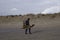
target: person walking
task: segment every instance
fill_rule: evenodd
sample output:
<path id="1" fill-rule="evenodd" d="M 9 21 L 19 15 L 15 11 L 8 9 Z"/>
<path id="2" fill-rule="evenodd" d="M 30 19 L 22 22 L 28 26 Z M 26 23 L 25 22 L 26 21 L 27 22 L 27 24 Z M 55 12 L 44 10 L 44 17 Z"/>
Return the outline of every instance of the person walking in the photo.
<path id="1" fill-rule="evenodd" d="M 25 33 L 26 35 L 28 30 L 29 30 L 29 34 L 33 34 L 31 32 L 30 22 L 30 18 L 26 18 L 28 19 L 23 22 L 24 26 L 23 28 L 25 29 Z"/>

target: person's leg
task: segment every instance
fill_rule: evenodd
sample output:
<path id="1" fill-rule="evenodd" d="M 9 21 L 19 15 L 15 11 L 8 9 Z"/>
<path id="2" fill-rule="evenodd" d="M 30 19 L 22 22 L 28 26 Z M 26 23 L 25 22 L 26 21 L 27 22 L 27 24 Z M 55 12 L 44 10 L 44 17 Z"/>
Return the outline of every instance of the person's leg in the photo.
<path id="1" fill-rule="evenodd" d="M 31 28 L 29 28 L 29 34 L 33 34 L 31 32 Z"/>
<path id="2" fill-rule="evenodd" d="M 25 29 L 25 34 L 27 34 L 28 29 Z"/>

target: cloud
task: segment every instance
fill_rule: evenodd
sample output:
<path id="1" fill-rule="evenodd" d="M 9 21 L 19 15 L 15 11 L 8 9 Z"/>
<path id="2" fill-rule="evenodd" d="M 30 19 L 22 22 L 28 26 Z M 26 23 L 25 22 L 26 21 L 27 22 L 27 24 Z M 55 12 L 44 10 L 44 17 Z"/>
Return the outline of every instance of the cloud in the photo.
<path id="1" fill-rule="evenodd" d="M 19 9 L 15 8 L 13 8 L 9 10 L 13 11 L 17 11 Z"/>
<path id="2" fill-rule="evenodd" d="M 60 12 L 60 6 L 53 6 L 55 7 L 51 7 L 46 9 L 42 12 L 43 14 L 52 13 L 56 13 Z"/>
<path id="3" fill-rule="evenodd" d="M 13 8 L 8 11 L 8 15 L 19 15 L 20 13 L 19 9 L 17 8 Z"/>
<path id="4" fill-rule="evenodd" d="M 47 8 L 47 9 L 55 6 L 60 6 L 60 0 L 0 0 L 0 14 L 5 15 L 8 14 L 12 14 L 10 15 L 15 14 L 24 14 L 22 15 L 29 13 L 39 13 L 43 11 Z M 2 13 L 3 13 L 4 14 L 2 14 Z"/>

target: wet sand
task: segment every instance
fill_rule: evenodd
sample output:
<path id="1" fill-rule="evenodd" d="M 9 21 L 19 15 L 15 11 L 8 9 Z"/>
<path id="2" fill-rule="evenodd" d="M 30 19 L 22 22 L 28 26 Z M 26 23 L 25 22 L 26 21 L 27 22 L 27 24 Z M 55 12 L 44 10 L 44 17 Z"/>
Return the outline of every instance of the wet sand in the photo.
<path id="1" fill-rule="evenodd" d="M 5 24 L 0 24 L 0 40 L 60 40 L 60 21 L 58 20 L 50 20 L 46 21 L 42 20 L 38 21 L 40 20 L 37 20 L 32 23 L 35 23 L 35 25 L 32 29 L 32 34 L 24 34 L 24 29 L 20 29 L 22 28 L 22 23 L 20 22 L 21 23 L 16 22 L 18 23 L 5 23 L 7 24 L 3 23 Z"/>

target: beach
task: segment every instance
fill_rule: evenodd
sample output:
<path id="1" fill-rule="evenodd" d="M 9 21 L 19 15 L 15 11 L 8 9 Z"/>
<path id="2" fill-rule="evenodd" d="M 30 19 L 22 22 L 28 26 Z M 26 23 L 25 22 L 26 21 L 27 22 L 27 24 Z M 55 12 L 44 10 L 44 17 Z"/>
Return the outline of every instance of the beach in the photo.
<path id="1" fill-rule="evenodd" d="M 0 40 L 60 40 L 60 18 L 58 17 L 57 17 L 52 19 L 48 18 L 50 19 L 46 18 L 42 18 L 34 19 L 30 21 L 30 24 L 34 24 L 36 25 L 32 28 L 31 32 L 32 30 L 32 34 L 27 33 L 29 34 L 27 34 L 23 33 L 26 31 L 23 29 L 22 28 L 23 23 L 22 25 L 23 21 L 18 22 L 14 22 L 4 23 L 0 23 Z"/>

